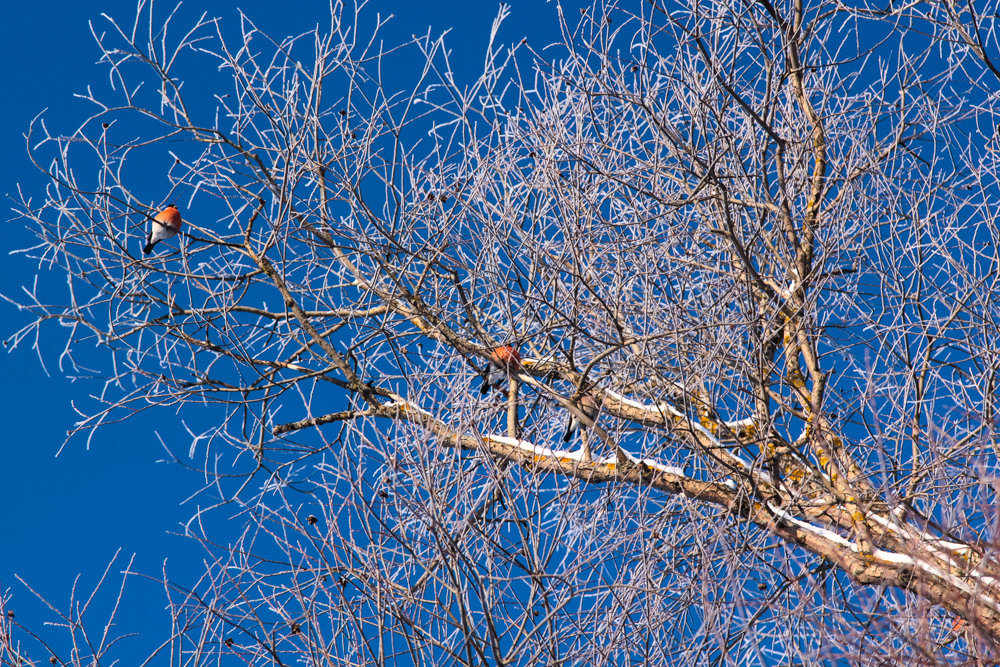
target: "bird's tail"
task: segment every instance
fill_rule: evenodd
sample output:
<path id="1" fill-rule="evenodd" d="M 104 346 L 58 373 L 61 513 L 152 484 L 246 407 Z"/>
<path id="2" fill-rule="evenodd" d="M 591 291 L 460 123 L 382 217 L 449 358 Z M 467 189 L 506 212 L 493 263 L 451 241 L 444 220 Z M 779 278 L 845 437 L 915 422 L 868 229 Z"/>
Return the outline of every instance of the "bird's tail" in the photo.
<path id="1" fill-rule="evenodd" d="M 146 255 L 150 254 L 155 244 L 153 243 L 147 243 L 147 244 L 143 249 L 143 254 L 147 254 Z"/>
<path id="2" fill-rule="evenodd" d="M 499 367 L 492 363 L 489 365 L 480 391 L 482 395 L 486 395 L 490 389 L 496 388 L 499 389 L 503 380 L 506 376 L 506 373 Z"/>

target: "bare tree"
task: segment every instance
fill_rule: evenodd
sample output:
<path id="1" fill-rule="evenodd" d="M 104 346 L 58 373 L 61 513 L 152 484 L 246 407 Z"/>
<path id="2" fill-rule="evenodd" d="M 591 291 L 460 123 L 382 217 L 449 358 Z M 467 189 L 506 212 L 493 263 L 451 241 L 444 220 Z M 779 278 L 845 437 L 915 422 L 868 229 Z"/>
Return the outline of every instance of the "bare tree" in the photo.
<path id="1" fill-rule="evenodd" d="M 75 430 L 88 437 L 106 422 L 158 406 L 211 406 L 215 419 L 197 438 L 200 465 L 213 478 L 211 512 L 243 517 L 246 532 L 230 544 L 189 524 L 217 558 L 193 581 L 167 581 L 178 664 L 213 664 L 226 655 L 248 664 L 814 664 L 838 659 L 863 664 L 994 664 L 1000 635 L 1000 557 L 997 552 L 998 206 L 996 16 L 967 3 L 781 2 L 624 0 L 552 12 L 561 37 L 548 47 L 504 37 L 505 6 L 493 24 L 481 77 L 465 82 L 454 74 L 443 37 L 385 42 L 374 11 L 334 2 L 329 26 L 278 42 L 240 16 L 241 36 L 228 40 L 220 18 L 183 27 L 149 12 L 98 37 L 116 91 L 71 135 L 34 125 L 28 143 L 50 182 L 45 197 L 19 202 L 39 238 L 30 255 L 68 275 L 64 298 L 20 301 L 35 318 L 10 339 L 17 345 L 52 320 L 69 328 L 63 358 L 75 364 L 82 346 L 97 343 L 108 353 L 99 400 Z M 141 255 L 151 218 L 172 201 L 185 219 L 182 234 Z M 169 192 L 137 192 L 131 165 L 162 165 Z M 5 618 L 2 660 L 17 662 L 19 628 Z M 184 82 L 196 74 L 220 82 L 212 99 Z"/>

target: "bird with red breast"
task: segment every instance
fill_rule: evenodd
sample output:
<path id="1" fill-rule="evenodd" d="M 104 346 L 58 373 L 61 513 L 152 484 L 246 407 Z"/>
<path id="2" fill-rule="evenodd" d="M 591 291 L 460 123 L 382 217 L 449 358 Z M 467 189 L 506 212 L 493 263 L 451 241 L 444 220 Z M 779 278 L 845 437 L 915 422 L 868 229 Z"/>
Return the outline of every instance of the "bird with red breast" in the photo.
<path id="1" fill-rule="evenodd" d="M 489 355 L 489 365 L 487 375 L 481 388 L 481 395 L 487 394 L 491 388 L 500 389 L 504 380 L 511 373 L 521 371 L 521 356 L 515 347 L 507 345 L 494 348 Z"/>
<path id="2" fill-rule="evenodd" d="M 182 224 L 182 218 L 176 205 L 171 204 L 157 214 L 151 223 L 146 245 L 143 249 L 143 253 L 147 254 L 151 253 L 155 245 L 161 241 L 176 236 L 180 229 Z"/>

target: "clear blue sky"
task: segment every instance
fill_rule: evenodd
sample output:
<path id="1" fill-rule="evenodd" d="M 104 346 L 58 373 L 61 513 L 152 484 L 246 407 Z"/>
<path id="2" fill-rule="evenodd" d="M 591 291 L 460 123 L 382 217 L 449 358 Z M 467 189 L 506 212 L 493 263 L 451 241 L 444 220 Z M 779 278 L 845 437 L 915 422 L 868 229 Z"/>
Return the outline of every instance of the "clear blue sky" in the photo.
<path id="1" fill-rule="evenodd" d="M 121 567 L 135 553 L 135 569 L 157 575 L 168 556 L 168 573 L 179 582 L 198 575 L 201 552 L 193 543 L 173 534 L 196 508 L 182 504 L 202 483 L 197 474 L 159 461 L 165 457 L 156 434 L 177 451 L 186 452 L 190 441 L 174 411 L 145 412 L 142 420 L 108 427 L 89 443 L 75 439 L 56 457 L 67 430 L 77 420 L 70 403 L 100 389 L 95 383 L 71 383 L 59 372 L 58 359 L 64 337 L 58 326 L 50 326 L 41 342 L 47 377 L 30 345 L 0 356 L 3 421 L 5 425 L 0 468 L 0 507 L 4 508 L 0 547 L 0 588 L 13 592 L 18 621 L 30 623 L 39 612 L 38 605 L 14 576 L 18 574 L 57 605 L 65 608 L 75 576 L 82 573 L 81 590 L 86 595 L 118 548 L 122 550 Z M 46 109 L 45 118 L 53 131 L 72 131 L 86 115 L 87 105 L 72 97 L 91 83 L 107 83 L 107 71 L 96 63 L 98 56 L 88 21 L 100 32 L 107 25 L 100 12 L 130 20 L 135 11 L 135 1 L 109 0 L 102 3 L 42 2 L 8 3 L 4 10 L 5 38 L 0 43 L 7 82 L 0 147 L 4 157 L 1 183 L 5 196 L 3 271 L 0 292 L 11 295 L 36 279 L 33 263 L 7 252 L 32 242 L 22 223 L 12 217 L 10 198 L 19 187 L 36 198 L 42 198 L 45 180 L 27 159 L 23 135 L 32 117 Z M 398 16 L 397 25 L 407 34 L 455 27 L 448 44 L 468 63 L 479 64 L 498 3 L 449 0 L 410 2 L 376 0 L 371 6 Z M 189 20 L 203 11 L 235 21 L 238 6 L 275 38 L 307 31 L 327 14 L 328 2 L 298 2 L 293 12 L 278 3 L 255 1 L 186 3 L 181 16 Z M 132 618 L 127 628 L 147 632 L 146 641 L 132 638 L 117 656 L 127 664 L 168 633 L 162 590 L 136 582 L 125 601 Z M 509 41 L 538 30 L 538 16 L 555 17 L 555 5 L 541 0 L 515 0 L 505 36 Z M 3 339 L 28 320 L 5 301 L 0 306 Z M 63 281 L 61 275 L 47 272 L 37 279 Z M 106 619 L 98 614 L 90 619 L 98 630 Z"/>

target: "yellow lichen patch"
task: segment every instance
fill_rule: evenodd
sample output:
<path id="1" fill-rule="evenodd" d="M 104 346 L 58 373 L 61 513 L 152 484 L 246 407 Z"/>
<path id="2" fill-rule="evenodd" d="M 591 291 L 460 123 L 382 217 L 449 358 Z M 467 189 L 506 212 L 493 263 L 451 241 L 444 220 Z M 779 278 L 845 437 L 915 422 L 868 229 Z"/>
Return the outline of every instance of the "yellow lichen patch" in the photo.
<path id="1" fill-rule="evenodd" d="M 794 468 L 786 471 L 786 478 L 790 481 L 797 484 L 802 482 L 805 476 L 804 470 L 800 468 Z"/>
<path id="2" fill-rule="evenodd" d="M 719 426 L 718 422 L 711 418 L 711 413 L 706 403 L 700 402 L 697 407 L 697 413 L 700 424 L 713 435 L 718 435 L 719 430 Z"/>

